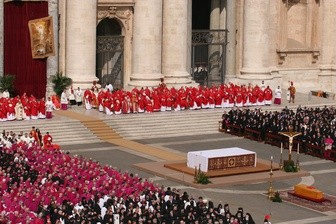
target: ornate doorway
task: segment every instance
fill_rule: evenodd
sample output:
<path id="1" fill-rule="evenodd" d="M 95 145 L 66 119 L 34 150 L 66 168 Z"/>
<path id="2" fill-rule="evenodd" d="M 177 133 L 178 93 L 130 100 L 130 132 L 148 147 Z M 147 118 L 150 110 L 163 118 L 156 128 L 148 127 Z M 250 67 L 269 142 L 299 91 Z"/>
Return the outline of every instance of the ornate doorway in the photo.
<path id="1" fill-rule="evenodd" d="M 219 84 L 224 82 L 225 76 L 226 64 L 225 66 L 226 58 L 227 32 L 227 30 L 192 30 L 192 75 L 195 81 L 201 85 L 205 85 L 210 86 L 213 84 Z"/>
<path id="2" fill-rule="evenodd" d="M 114 87 L 114 89 L 118 89 L 123 88 L 123 81 L 124 73 L 123 69 L 124 59 L 124 37 L 122 34 L 122 29 L 119 23 L 116 19 L 106 18 L 98 23 L 97 30 L 97 38 L 96 61 L 96 75 L 99 81 L 103 88 L 107 83 L 111 83 Z"/>

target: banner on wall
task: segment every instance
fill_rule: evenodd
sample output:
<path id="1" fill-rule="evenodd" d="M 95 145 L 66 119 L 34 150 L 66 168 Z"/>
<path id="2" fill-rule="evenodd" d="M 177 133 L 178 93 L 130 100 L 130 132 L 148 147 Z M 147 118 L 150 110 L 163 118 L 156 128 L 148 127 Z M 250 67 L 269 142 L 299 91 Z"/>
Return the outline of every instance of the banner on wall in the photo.
<path id="1" fill-rule="evenodd" d="M 33 58 L 35 59 L 44 58 L 55 55 L 54 39 L 53 26 L 53 20 L 51 16 L 47 17 L 31 20 L 28 23 L 31 43 L 32 57 Z"/>

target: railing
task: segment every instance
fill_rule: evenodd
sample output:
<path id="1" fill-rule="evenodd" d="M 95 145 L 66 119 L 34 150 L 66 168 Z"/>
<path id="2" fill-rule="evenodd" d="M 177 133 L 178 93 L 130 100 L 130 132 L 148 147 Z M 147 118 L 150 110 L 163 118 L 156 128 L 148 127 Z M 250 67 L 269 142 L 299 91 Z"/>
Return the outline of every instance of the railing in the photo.
<path id="1" fill-rule="evenodd" d="M 335 162 L 336 162 L 336 150 L 330 150 L 330 154 L 329 158 L 325 158 L 331 160 Z"/>
<path id="2" fill-rule="evenodd" d="M 244 137 L 252 140 L 259 141 L 263 141 L 261 137 L 261 132 L 259 131 L 248 128 L 245 128 L 244 133 Z"/>
<path id="3" fill-rule="evenodd" d="M 315 157 L 324 158 L 324 147 L 311 144 L 307 144 L 306 147 L 306 154 L 311 155 Z"/>
<path id="4" fill-rule="evenodd" d="M 279 147 L 281 146 L 281 142 L 283 141 L 283 136 L 279 135 L 280 134 L 266 133 L 265 136 L 265 143 L 268 144 Z"/>
<path id="5" fill-rule="evenodd" d="M 229 124 L 227 124 L 227 128 L 226 132 L 230 134 L 239 136 L 243 136 L 243 132 L 241 127 L 237 125 Z"/>

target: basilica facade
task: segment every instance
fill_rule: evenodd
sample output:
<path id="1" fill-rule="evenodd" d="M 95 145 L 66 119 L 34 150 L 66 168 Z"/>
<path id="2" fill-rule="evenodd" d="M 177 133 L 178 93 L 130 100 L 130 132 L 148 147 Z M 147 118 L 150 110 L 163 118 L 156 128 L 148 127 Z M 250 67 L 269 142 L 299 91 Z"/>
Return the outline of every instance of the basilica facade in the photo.
<path id="1" fill-rule="evenodd" d="M 18 84 L 23 79 L 27 80 L 17 86 L 18 91 L 35 91 L 34 87 L 26 89 L 25 85 L 34 85 L 41 80 L 39 95 L 52 93 L 50 76 L 60 72 L 73 79 L 74 87 L 90 87 L 95 80 L 103 86 L 110 82 L 117 88 L 129 89 L 134 87 L 157 86 L 162 78 L 168 86 L 185 86 L 208 85 L 232 82 L 244 84 L 258 84 L 263 81 L 273 88 L 279 85 L 283 88 L 288 88 L 288 82 L 293 82 L 299 92 L 306 92 L 319 89 L 336 92 L 336 5 L 334 0 L 161 0 L 74 0 L 20 1 L 2 0 L 0 6 L 0 14 L 4 19 L 0 21 L 0 48 L 0 74 L 16 74 Z M 13 43 L 16 36 L 14 30 L 22 30 L 28 21 L 49 15 L 53 20 L 52 27 L 55 52 L 44 59 L 31 59 L 30 47 L 25 58 L 15 62 L 23 53 L 15 47 L 22 45 L 22 49 L 31 41 L 22 39 L 32 38 L 27 35 Z M 26 6 L 33 12 L 20 22 L 12 23 L 18 17 L 12 13 L 27 10 Z M 26 68 L 38 62 L 38 71 Z M 31 75 L 39 73 L 32 78 L 34 82 L 27 81 Z"/>

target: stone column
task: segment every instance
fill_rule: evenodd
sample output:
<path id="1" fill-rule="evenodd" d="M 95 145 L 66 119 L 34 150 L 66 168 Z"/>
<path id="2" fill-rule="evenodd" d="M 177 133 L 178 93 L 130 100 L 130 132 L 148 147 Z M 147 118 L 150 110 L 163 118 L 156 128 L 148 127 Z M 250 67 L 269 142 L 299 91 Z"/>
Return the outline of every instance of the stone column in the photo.
<path id="1" fill-rule="evenodd" d="M 3 63 L 4 59 L 4 0 L 0 0 L 0 33 L 0 76 L 3 76 L 4 74 L 4 67 Z"/>
<path id="2" fill-rule="evenodd" d="M 59 22 L 59 27 L 58 34 L 59 46 L 58 48 L 59 52 L 58 65 L 58 69 L 59 71 L 64 73 L 65 75 L 66 69 L 66 53 L 65 55 L 66 49 L 66 0 L 58 0 L 58 4 Z"/>
<path id="3" fill-rule="evenodd" d="M 236 3 L 235 1 L 227 0 L 226 11 L 226 28 L 228 31 L 227 35 L 227 39 L 228 43 L 226 47 L 226 77 L 224 78 L 235 78 L 236 76 L 236 9 Z"/>
<path id="4" fill-rule="evenodd" d="M 279 62 L 278 59 L 277 49 L 279 48 L 279 42 L 277 41 L 269 41 L 269 66 L 270 74 L 272 78 L 272 81 L 267 81 L 266 85 L 270 86 L 270 88 L 275 90 L 279 84 L 281 88 L 287 88 L 287 85 L 281 85 L 282 81 L 282 75 L 280 75 L 278 65 Z M 268 33 L 269 35 L 269 40 L 278 40 L 279 38 L 280 22 L 281 12 L 280 5 L 278 4 L 270 4 L 269 20 L 269 24 L 270 24 Z"/>
<path id="5" fill-rule="evenodd" d="M 210 29 L 219 29 L 220 27 L 220 23 L 221 23 L 220 19 L 221 9 L 221 1 L 223 0 L 211 0 L 211 4 L 210 19 Z"/>
<path id="6" fill-rule="evenodd" d="M 241 71 L 241 78 L 246 79 L 265 79 L 270 78 L 269 63 L 269 39 L 268 34 L 269 22 L 269 0 L 245 0 L 244 5 L 243 46 L 243 67 Z"/>
<path id="7" fill-rule="evenodd" d="M 80 0 L 72 0 L 70 1 L 66 1 L 66 40 L 66 75 L 72 79 L 74 84 L 74 89 L 78 86 L 85 88 L 91 87 L 94 80 L 98 80 L 96 77 L 96 31 L 97 9 L 97 1 L 95 0 L 86 1 Z"/>
<path id="8" fill-rule="evenodd" d="M 56 0 L 49 0 L 48 3 L 48 11 L 50 16 L 52 16 L 53 20 L 53 24 L 54 42 L 55 56 L 52 56 L 48 57 L 47 62 L 47 77 L 46 96 L 52 95 L 53 91 L 53 85 L 51 82 L 50 77 L 58 72 L 59 48 L 59 31 L 58 33 L 59 29 L 58 5 L 58 1 Z"/>
<path id="9" fill-rule="evenodd" d="M 130 78 L 129 86 L 157 86 L 160 82 L 160 78 L 162 77 L 161 70 L 161 61 L 162 29 L 162 0 L 136 0 L 134 12 L 133 46 L 132 67 L 132 74 Z"/>
<path id="10" fill-rule="evenodd" d="M 187 54 L 188 50 L 188 41 L 190 41 L 188 33 L 188 6 L 189 0 L 164 0 L 163 9 L 163 36 L 162 67 L 162 71 L 164 75 L 166 84 L 169 86 L 173 86 L 190 85 L 192 84 L 191 76 L 188 71 L 189 71 L 187 59 L 189 58 Z"/>
<path id="11" fill-rule="evenodd" d="M 192 73 L 192 0 L 187 0 L 189 1 L 188 6 L 188 32 L 187 30 L 188 36 L 188 41 L 187 62 L 187 68 L 190 74 Z"/>
<path id="12" fill-rule="evenodd" d="M 322 19 L 321 46 L 321 59 L 319 79 L 319 84 L 328 91 L 336 92 L 336 88 L 334 84 L 336 79 L 336 48 L 335 44 L 336 36 L 336 5 L 334 1 L 326 0 L 321 2 L 323 15 Z"/>

